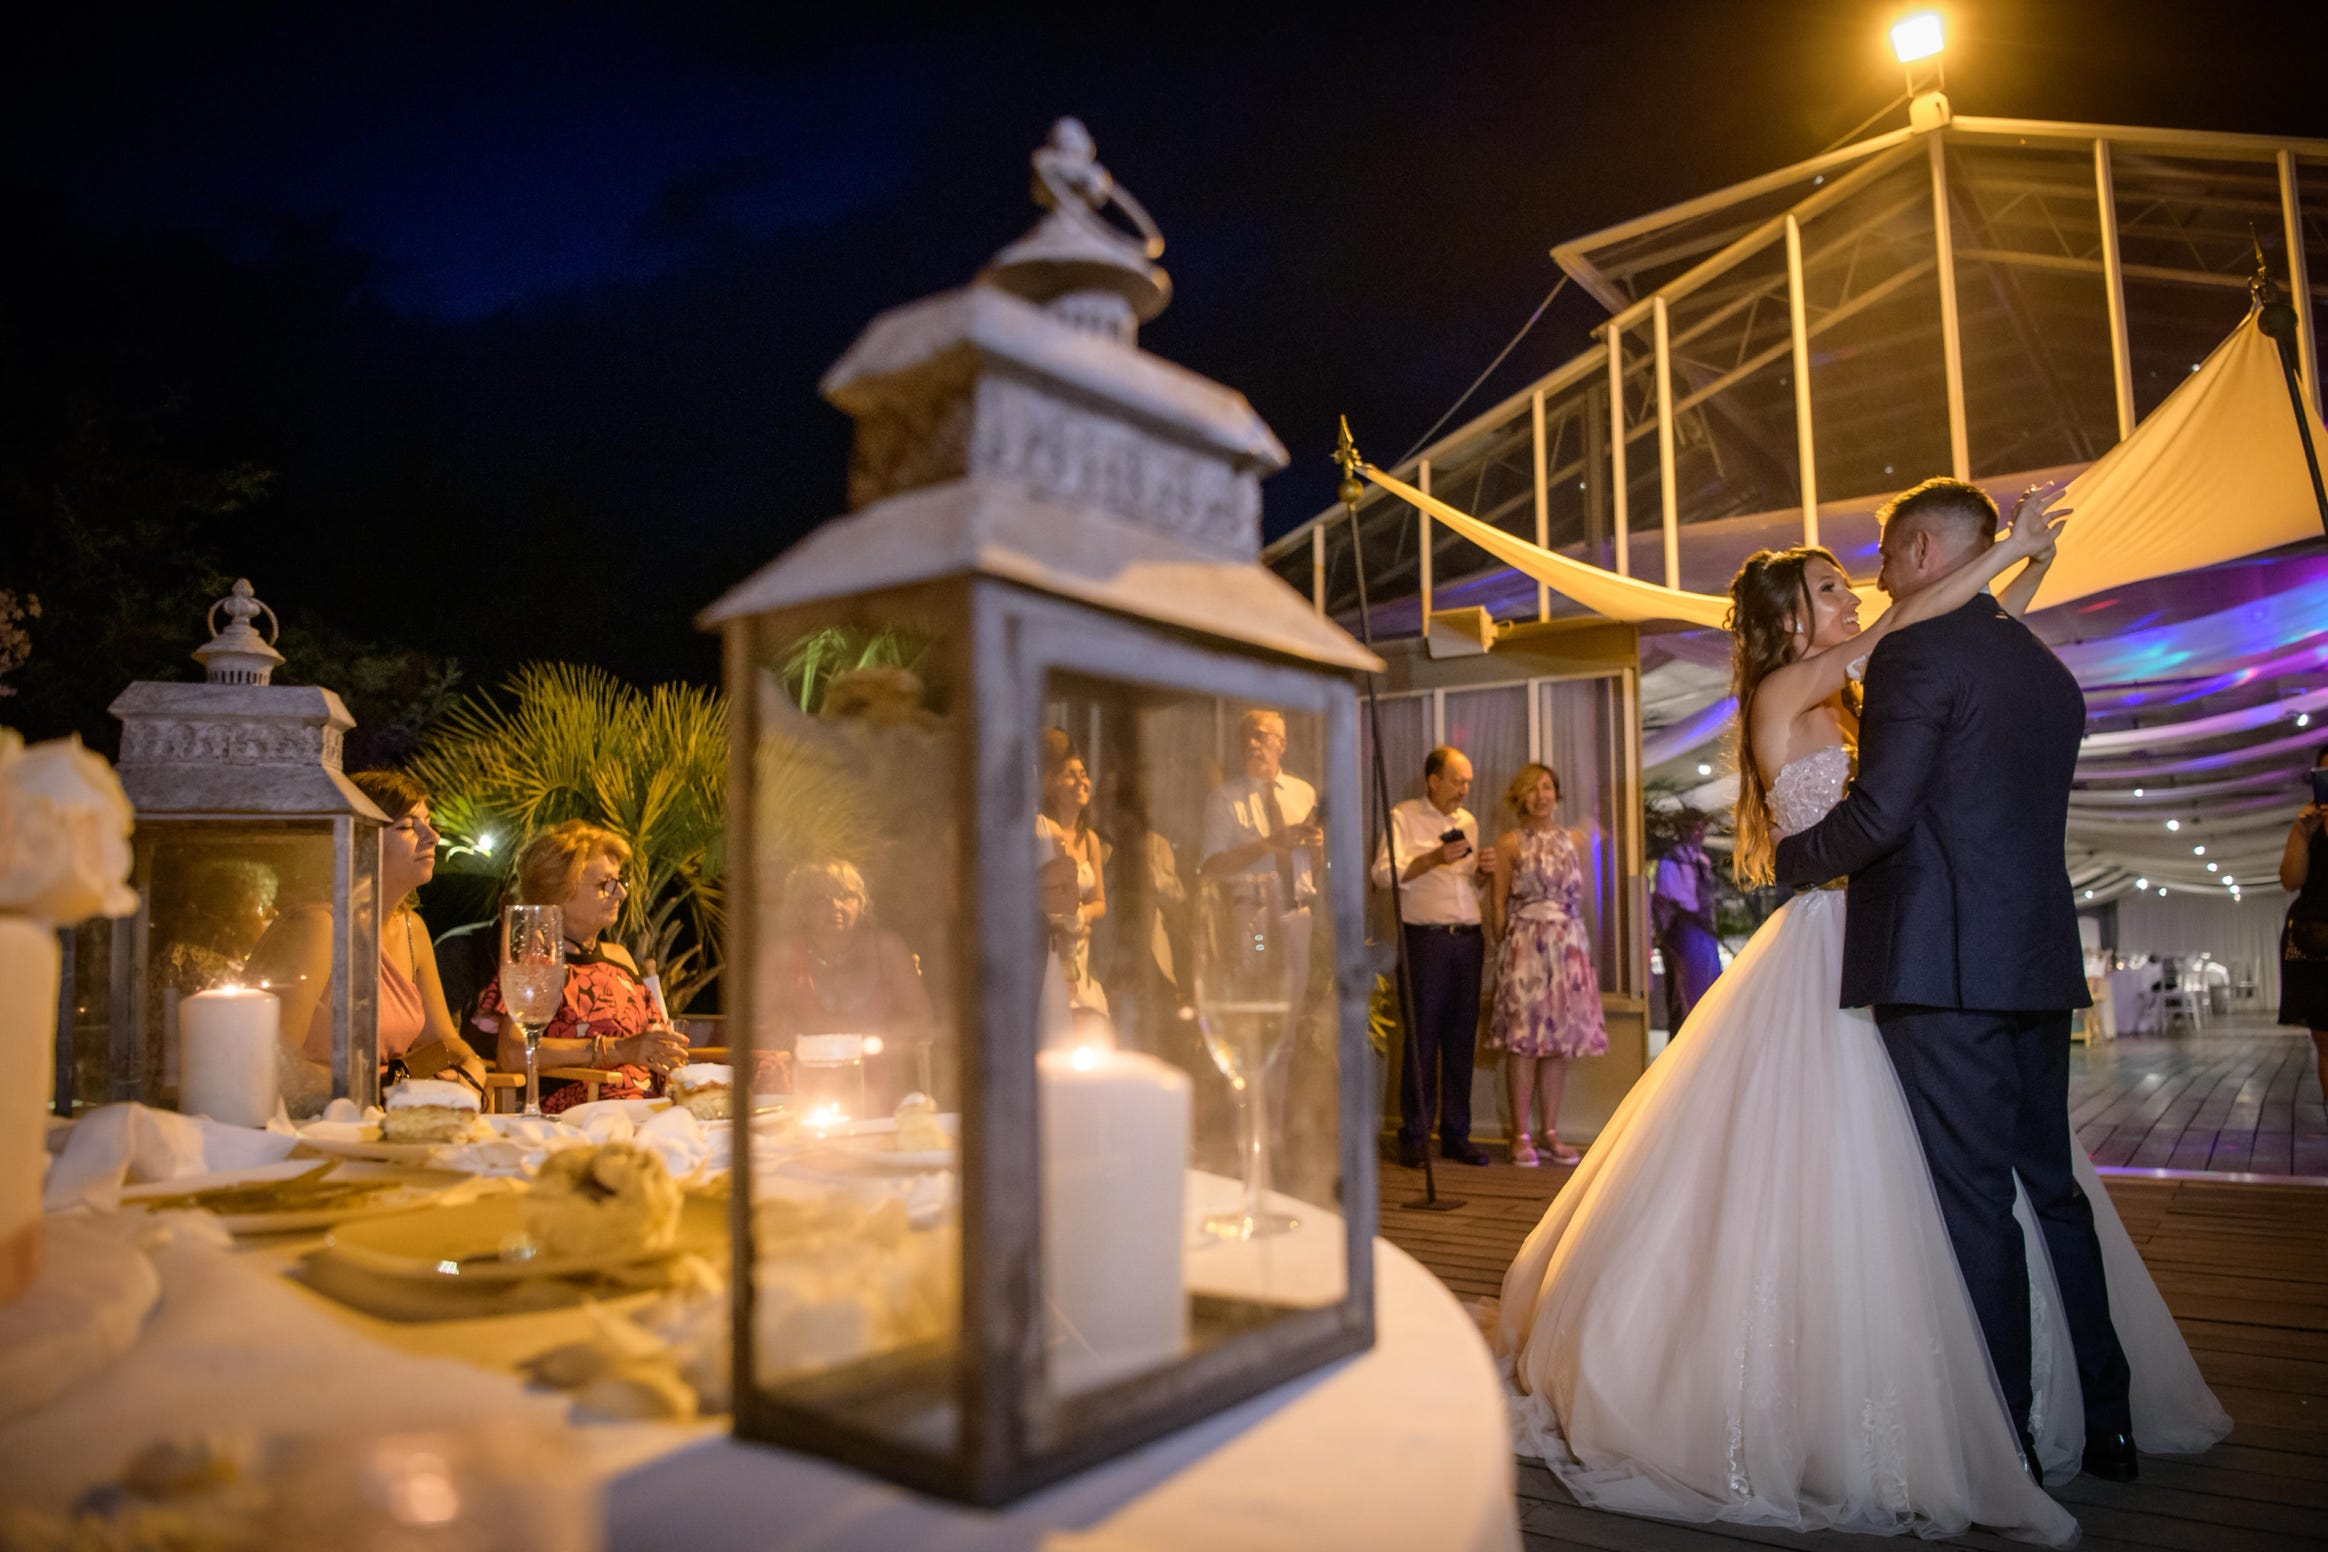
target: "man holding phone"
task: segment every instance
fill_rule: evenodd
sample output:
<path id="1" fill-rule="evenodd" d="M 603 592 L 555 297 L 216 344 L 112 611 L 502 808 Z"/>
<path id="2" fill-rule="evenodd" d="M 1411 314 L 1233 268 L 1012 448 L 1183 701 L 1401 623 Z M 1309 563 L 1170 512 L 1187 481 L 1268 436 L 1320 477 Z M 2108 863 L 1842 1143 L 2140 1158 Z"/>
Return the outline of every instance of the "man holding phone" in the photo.
<path id="1" fill-rule="evenodd" d="M 1411 978 L 1414 1026 L 1407 1034 L 1415 1049 L 1421 1083 L 1401 1082 L 1398 1162 L 1409 1167 L 1421 1164 L 1435 1107 L 1442 1155 L 1461 1164 L 1486 1165 L 1488 1156 L 1470 1142 L 1471 1098 L 1484 946 L 1477 881 L 1482 872 L 1477 821 L 1463 805 L 1472 781 L 1472 765 L 1458 749 L 1441 745 L 1425 757 L 1423 797 L 1403 801 L 1392 808 L 1387 846 L 1378 849 L 1371 874 L 1377 887 L 1392 888 L 1394 871 Z"/>

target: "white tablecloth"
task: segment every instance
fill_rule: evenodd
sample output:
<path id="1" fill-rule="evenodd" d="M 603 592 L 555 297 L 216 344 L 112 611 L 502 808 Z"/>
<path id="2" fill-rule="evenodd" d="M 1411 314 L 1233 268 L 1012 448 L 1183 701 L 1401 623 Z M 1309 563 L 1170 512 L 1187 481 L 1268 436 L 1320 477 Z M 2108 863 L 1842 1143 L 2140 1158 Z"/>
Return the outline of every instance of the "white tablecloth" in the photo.
<path id="1" fill-rule="evenodd" d="M 611 1548 L 768 1549 L 1046 1548 L 1048 1552 L 1315 1547 L 1512 1552 L 1519 1544 L 1505 1403 L 1488 1354 L 1469 1317 L 1448 1291 L 1403 1252 L 1377 1239 L 1378 1346 L 998 1512 L 960 1510 L 810 1459 L 730 1439 L 718 1424 L 568 1427 L 578 1485 L 605 1482 Z M 527 1389 L 509 1369 L 520 1359 L 585 1334 L 584 1317 L 569 1309 L 478 1320 L 393 1322 L 359 1314 L 304 1288 L 286 1275 L 316 1240 L 303 1238 L 234 1253 L 199 1244 L 176 1244 L 153 1255 L 163 1292 L 151 1326 L 132 1352 L 48 1407 L 0 1427 L 12 1496 L 56 1510 L 110 1478 L 147 1442 L 233 1429 L 274 1435 L 563 1419 L 563 1399 Z"/>

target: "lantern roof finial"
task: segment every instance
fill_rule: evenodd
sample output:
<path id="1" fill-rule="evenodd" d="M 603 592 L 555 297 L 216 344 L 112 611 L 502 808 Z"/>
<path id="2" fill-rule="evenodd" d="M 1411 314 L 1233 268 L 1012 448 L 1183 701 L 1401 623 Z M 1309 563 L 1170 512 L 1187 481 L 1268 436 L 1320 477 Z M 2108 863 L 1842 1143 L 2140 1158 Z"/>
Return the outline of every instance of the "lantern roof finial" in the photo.
<path id="1" fill-rule="evenodd" d="M 1147 212 L 1097 159 L 1094 140 L 1078 119 L 1064 116 L 1055 122 L 1047 142 L 1032 154 L 1034 200 L 1048 212 L 1027 234 L 1001 251 L 979 277 L 983 282 L 1042 306 L 1084 332 L 1131 344 L 1138 324 L 1157 316 L 1171 299 L 1171 283 L 1165 271 L 1153 262 L 1164 250 L 1164 241 Z M 1112 203 L 1137 229 L 1129 233 L 1101 214 Z"/>
<path id="2" fill-rule="evenodd" d="M 191 654 L 204 665 L 208 684 L 268 685 L 272 671 L 285 660 L 272 644 L 279 633 L 279 623 L 272 609 L 256 598 L 248 579 L 236 579 L 229 596 L 215 603 L 206 616 L 206 624 L 213 632 L 212 639 Z M 266 615 L 270 633 L 263 637 L 252 622 L 260 614 Z M 222 609 L 230 619 L 223 631 L 215 623 Z"/>

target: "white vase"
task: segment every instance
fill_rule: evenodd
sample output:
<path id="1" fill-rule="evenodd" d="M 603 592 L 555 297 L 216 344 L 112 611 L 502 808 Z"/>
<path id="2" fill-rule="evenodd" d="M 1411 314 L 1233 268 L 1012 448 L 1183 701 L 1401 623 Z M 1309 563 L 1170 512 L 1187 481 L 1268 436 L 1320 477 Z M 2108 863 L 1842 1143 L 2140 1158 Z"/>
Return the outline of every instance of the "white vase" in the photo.
<path id="1" fill-rule="evenodd" d="M 0 912 L 0 1072 L 10 1075 L 0 1083 L 0 1304 L 16 1299 L 31 1285 L 39 1270 L 42 1229 L 40 1203 L 47 1158 L 45 1114 L 53 1094 L 60 960 L 59 945 L 53 928 L 20 915 Z"/>

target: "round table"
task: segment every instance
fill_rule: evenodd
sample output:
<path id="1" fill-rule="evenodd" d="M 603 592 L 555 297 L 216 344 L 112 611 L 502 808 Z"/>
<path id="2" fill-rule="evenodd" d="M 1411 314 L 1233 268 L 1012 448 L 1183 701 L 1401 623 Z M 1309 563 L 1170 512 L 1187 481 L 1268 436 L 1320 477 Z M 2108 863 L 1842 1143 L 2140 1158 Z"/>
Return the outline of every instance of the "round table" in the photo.
<path id="1" fill-rule="evenodd" d="M 340 1431 L 490 1426 L 500 1419 L 561 1428 L 571 1446 L 578 1492 L 604 1487 L 610 1548 L 890 1550 L 898 1547 L 1113 1552 L 1117 1549 L 1418 1548 L 1510 1552 L 1517 1548 L 1515 1472 L 1501 1384 L 1470 1315 L 1441 1284 L 1399 1249 L 1376 1239 L 1377 1346 L 999 1510 L 960 1509 L 808 1457 L 729 1438 L 722 1424 L 564 1424 L 564 1399 L 527 1388 L 512 1370 L 524 1357 L 588 1335 L 589 1316 L 573 1308 L 468 1320 L 389 1320 L 361 1314 L 304 1287 L 290 1276 L 319 1238 L 302 1235 L 231 1251 L 186 1241 L 154 1251 L 161 1299 L 141 1340 L 120 1360 L 83 1378 L 54 1403 L 0 1426 L 0 1451 L 11 1463 L 12 1496 L 57 1510 L 113 1476 L 147 1442 L 234 1430 L 275 1437 Z"/>

